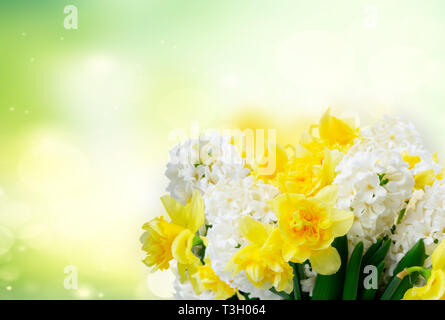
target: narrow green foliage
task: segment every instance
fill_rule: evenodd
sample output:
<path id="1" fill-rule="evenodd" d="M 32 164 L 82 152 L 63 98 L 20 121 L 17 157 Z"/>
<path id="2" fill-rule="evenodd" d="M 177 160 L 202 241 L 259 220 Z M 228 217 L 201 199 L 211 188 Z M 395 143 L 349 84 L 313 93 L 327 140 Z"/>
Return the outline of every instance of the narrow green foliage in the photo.
<path id="1" fill-rule="evenodd" d="M 322 275 L 318 274 L 316 280 L 315 285 L 313 291 L 312 300 L 336 300 L 341 299 L 346 267 L 348 256 L 348 245 L 346 236 L 336 238 L 331 245 L 337 249 L 341 258 L 341 266 L 339 270 L 335 274 L 331 275 Z"/>
<path id="2" fill-rule="evenodd" d="M 399 224 L 403 218 L 405 214 L 406 210 L 406 208 L 403 208 L 400 212 L 397 219 L 396 224 Z"/>
<path id="3" fill-rule="evenodd" d="M 278 291 L 274 289 L 276 288 L 270 288 L 272 289 L 268 289 L 272 292 L 278 295 L 284 299 L 285 300 L 294 300 L 293 295 L 287 293 L 283 291 Z M 253 299 L 249 299 L 247 300 L 251 300 Z"/>
<path id="4" fill-rule="evenodd" d="M 426 258 L 425 247 L 423 240 L 424 239 L 420 239 L 406 254 L 399 262 L 394 270 L 394 275 L 398 274 L 400 272 L 406 268 L 408 268 L 414 266 L 422 266 Z"/>
<path id="5" fill-rule="evenodd" d="M 354 300 L 357 298 L 358 286 L 358 280 L 359 282 L 361 264 L 363 252 L 363 242 L 359 242 L 354 249 L 352 253 L 349 261 L 347 267 L 343 291 L 343 300 Z"/>
<path id="6" fill-rule="evenodd" d="M 417 272 L 406 276 L 405 276 L 396 289 L 394 293 L 391 298 L 391 300 L 401 300 L 408 289 L 412 288 L 417 281 L 419 275 Z"/>
<path id="7" fill-rule="evenodd" d="M 292 266 L 294 275 L 293 280 L 293 296 L 294 300 L 302 300 L 302 293 L 300 283 L 300 274 L 299 274 L 297 265 L 301 265 L 300 266 L 302 265 L 300 264 L 290 262 L 289 264 Z"/>
<path id="8" fill-rule="evenodd" d="M 398 277 L 397 276 L 393 278 L 392 278 L 385 290 L 380 299 L 383 300 L 391 300 L 392 297 L 396 291 L 402 281 L 403 280 Z"/>
<path id="9" fill-rule="evenodd" d="M 369 260 L 367 263 L 368 265 L 372 265 L 377 266 L 386 256 L 391 244 L 391 240 L 390 239 L 386 239 L 381 246 L 374 254 Z"/>
<path id="10" fill-rule="evenodd" d="M 302 264 L 295 264 L 296 270 L 300 281 L 303 280 L 305 280 L 307 278 L 305 273 L 304 270 L 304 264 L 308 263 L 309 265 L 309 261 L 308 260 Z M 301 296 L 303 300 L 305 300 L 309 299 L 309 293 L 307 292 L 302 291 L 301 287 L 300 285 L 301 292 Z"/>
<path id="11" fill-rule="evenodd" d="M 364 271 L 365 267 L 369 265 L 374 265 L 378 269 L 382 262 L 386 256 L 391 244 L 391 239 L 379 238 L 377 242 L 372 245 L 368 249 L 363 258 L 360 271 L 358 294 L 359 297 L 368 297 L 372 295 L 371 293 L 365 293 L 366 290 L 363 285 L 365 276 Z M 375 295 L 375 291 L 373 294 Z"/>
<path id="12" fill-rule="evenodd" d="M 364 255 L 362 261 L 362 268 L 366 265 L 368 264 L 369 260 L 376 252 L 380 247 L 383 241 L 382 237 L 377 240 L 377 242 L 370 246 Z"/>
<path id="13" fill-rule="evenodd" d="M 363 300 L 374 300 L 375 296 L 376 296 L 377 290 L 379 288 L 373 289 L 374 288 L 367 289 L 363 288 L 360 299 Z M 377 267 L 378 278 L 377 279 L 378 283 L 379 283 L 384 269 L 385 263 L 383 260 Z"/>
<path id="14" fill-rule="evenodd" d="M 394 270 L 394 274 L 389 283 L 381 298 L 382 300 L 386 300 L 401 299 L 406 291 L 414 285 L 417 279 L 418 275 L 417 273 L 407 276 L 402 280 L 396 275 L 406 268 L 414 266 L 422 266 L 426 258 L 424 242 L 421 238 L 406 254 L 400 261 Z"/>

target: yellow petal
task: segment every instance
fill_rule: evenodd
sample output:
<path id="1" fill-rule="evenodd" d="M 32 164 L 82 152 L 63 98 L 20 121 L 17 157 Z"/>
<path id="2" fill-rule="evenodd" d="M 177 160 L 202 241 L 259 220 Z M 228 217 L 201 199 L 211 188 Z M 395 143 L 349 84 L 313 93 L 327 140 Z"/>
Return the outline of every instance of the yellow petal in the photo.
<path id="1" fill-rule="evenodd" d="M 330 109 L 328 109 L 322 117 L 320 121 L 319 132 L 322 139 L 329 142 L 332 145 L 339 144 L 343 145 L 352 142 L 356 135 L 354 128 L 344 121 L 330 115 Z"/>
<path id="2" fill-rule="evenodd" d="M 433 155 L 433 160 L 435 163 L 439 163 L 438 156 L 438 152 L 436 151 Z"/>
<path id="3" fill-rule="evenodd" d="M 276 196 L 273 200 L 269 201 L 269 205 L 279 219 L 281 214 L 294 211 L 293 208 L 293 204 L 305 199 L 306 198 L 302 195 L 293 193 L 286 193 Z"/>
<path id="4" fill-rule="evenodd" d="M 445 272 L 441 270 L 433 270 L 429 279 L 426 285 L 422 287 L 414 287 L 408 290 L 404 295 L 403 300 L 440 300 L 445 299 Z"/>
<path id="5" fill-rule="evenodd" d="M 205 216 L 204 207 L 204 203 L 198 191 L 195 190 L 192 195 L 191 201 L 184 207 L 184 216 L 187 218 L 185 227 L 189 229 L 193 233 L 197 232 L 204 222 Z"/>
<path id="6" fill-rule="evenodd" d="M 282 251 L 283 259 L 286 261 L 290 261 L 295 255 L 297 251 L 297 247 L 291 244 L 290 243 L 290 242 L 284 240 L 282 246 Z"/>
<path id="7" fill-rule="evenodd" d="M 184 207 L 173 198 L 167 195 L 160 198 L 167 212 L 173 223 L 179 225 L 188 229 L 194 234 L 201 226 L 204 222 L 205 217 L 204 208 L 204 204 L 199 192 L 195 190 L 192 195 L 192 197 L 188 203 Z"/>
<path id="8" fill-rule="evenodd" d="M 330 206 L 334 205 L 337 199 L 338 187 L 335 185 L 328 185 L 319 191 L 313 198 L 314 200 L 323 201 L 326 205 Z"/>
<path id="9" fill-rule="evenodd" d="M 314 270 L 318 273 L 324 275 L 328 275 L 335 274 L 339 269 L 341 265 L 341 259 L 339 254 L 337 250 L 333 247 L 328 248 L 320 251 L 316 251 L 311 255 L 310 260 L 311 265 Z"/>
<path id="10" fill-rule="evenodd" d="M 180 276 L 180 282 L 183 283 L 187 280 L 186 265 L 179 263 L 177 265 L 178 272 Z"/>
<path id="11" fill-rule="evenodd" d="M 335 169 L 338 165 L 342 159 L 342 155 L 339 151 L 335 150 L 326 150 L 325 153 L 325 157 L 323 161 L 322 175 L 323 183 L 324 185 L 328 185 L 332 183 L 334 181 L 335 175 Z"/>
<path id="12" fill-rule="evenodd" d="M 264 278 L 264 274 L 261 271 L 261 269 L 259 265 L 255 263 L 251 263 L 253 264 L 248 265 L 246 269 L 246 273 L 250 280 L 251 280 L 254 282 L 259 282 Z"/>
<path id="13" fill-rule="evenodd" d="M 172 249 L 171 247 L 173 257 L 180 263 L 185 264 L 190 264 L 194 262 L 194 260 L 199 259 L 195 256 L 193 254 L 191 250 L 193 241 L 194 235 L 190 230 L 184 229 L 175 239 L 172 244 Z"/>
<path id="14" fill-rule="evenodd" d="M 333 223 L 331 229 L 333 236 L 336 237 L 342 236 L 346 234 L 350 229 L 352 226 L 354 220 L 354 216 L 351 212 L 334 208 L 332 210 L 332 214 L 331 219 Z"/>
<path id="15" fill-rule="evenodd" d="M 445 176 L 445 167 L 437 176 L 436 174 L 436 179 L 441 180 L 443 180 Z"/>
<path id="16" fill-rule="evenodd" d="M 409 164 L 409 168 L 412 169 L 414 168 L 416 164 L 420 162 L 421 160 L 420 156 L 411 156 L 406 150 L 402 155 L 404 161 L 408 163 Z"/>
<path id="17" fill-rule="evenodd" d="M 261 223 L 255 220 L 249 216 L 243 216 L 238 219 L 239 229 L 244 238 L 246 238 L 249 242 L 261 245 L 267 240 L 268 234 L 266 227 Z"/>
<path id="18" fill-rule="evenodd" d="M 290 261 L 296 263 L 302 263 L 308 259 L 310 258 L 311 252 L 311 251 L 302 247 L 296 247 L 296 250 L 293 255 L 289 260 Z"/>
<path id="19" fill-rule="evenodd" d="M 283 239 L 282 239 L 280 230 L 276 227 L 270 226 L 272 231 L 268 231 L 268 237 L 264 243 L 261 250 L 264 251 L 279 251 L 283 245 Z"/>
<path id="20" fill-rule="evenodd" d="M 429 169 L 431 170 L 426 170 L 419 173 L 414 176 L 415 182 L 415 188 L 418 189 L 424 189 L 426 185 L 432 186 L 431 185 L 433 184 L 435 176 L 435 173 L 433 169 Z"/>
<path id="21" fill-rule="evenodd" d="M 438 246 L 437 246 L 433 252 L 432 257 L 432 263 L 433 269 L 444 269 L 445 271 L 445 240 L 442 240 Z"/>
<path id="22" fill-rule="evenodd" d="M 171 220 L 176 224 L 183 226 L 185 226 L 186 222 L 184 217 L 179 213 L 181 213 L 182 205 L 169 195 L 161 196 L 161 200 Z"/>

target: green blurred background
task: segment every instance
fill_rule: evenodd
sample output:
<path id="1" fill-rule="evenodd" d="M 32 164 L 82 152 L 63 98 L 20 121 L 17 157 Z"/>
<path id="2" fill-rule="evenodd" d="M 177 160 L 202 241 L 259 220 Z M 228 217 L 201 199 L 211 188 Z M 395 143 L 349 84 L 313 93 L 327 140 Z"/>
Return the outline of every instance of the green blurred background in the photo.
<path id="1" fill-rule="evenodd" d="M 358 0 L 314 1 L 289 1 L 105 0 L 86 1 L 14 0 L 0 3 L 0 299 L 135 299 L 168 298 L 172 295 L 170 272 L 150 274 L 141 261 L 143 257 L 138 239 L 144 222 L 163 212 L 158 198 L 164 193 L 168 182 L 163 175 L 169 149 L 175 141 L 169 138 L 172 131 L 182 128 L 188 130 L 194 120 L 202 127 L 275 127 L 282 142 L 295 143 L 304 122 L 315 121 L 329 105 L 338 114 L 352 114 L 360 117 L 363 124 L 370 123 L 385 113 L 393 112 L 406 115 L 414 121 L 432 148 L 443 155 L 445 150 L 442 134 L 444 117 L 445 19 L 445 1 L 362 1 Z M 65 5 L 75 5 L 78 10 L 78 29 L 64 29 Z M 78 271 L 78 290 L 64 289 L 65 266 L 75 266 Z"/>

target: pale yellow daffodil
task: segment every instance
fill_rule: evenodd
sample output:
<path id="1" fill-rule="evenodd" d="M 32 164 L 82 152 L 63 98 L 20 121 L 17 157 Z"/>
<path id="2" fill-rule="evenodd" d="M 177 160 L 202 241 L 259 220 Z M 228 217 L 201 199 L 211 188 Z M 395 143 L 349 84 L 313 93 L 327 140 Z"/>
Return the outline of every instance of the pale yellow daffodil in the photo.
<path id="1" fill-rule="evenodd" d="M 237 291 L 231 287 L 225 282 L 221 280 L 211 267 L 210 260 L 206 259 L 205 264 L 198 267 L 196 272 L 192 276 L 197 282 L 197 287 L 195 290 L 199 295 L 203 290 L 208 290 L 213 292 L 216 300 L 225 300 L 233 296 Z"/>
<path id="2" fill-rule="evenodd" d="M 293 289 L 293 268 L 282 258 L 281 249 L 282 240 L 279 230 L 275 227 L 271 225 L 261 223 L 248 216 L 244 216 L 239 219 L 239 228 L 242 234 L 250 243 L 250 244 L 240 249 L 231 259 L 225 267 L 225 271 L 230 272 L 234 275 L 244 270 L 249 280 L 256 286 L 263 289 L 269 289 L 272 287 L 279 291 L 284 291 L 290 293 Z"/>
<path id="3" fill-rule="evenodd" d="M 285 148 L 279 145 L 272 150 L 277 155 L 271 159 L 276 159 L 276 167 L 274 172 L 266 175 L 261 173 L 260 166 L 252 165 L 252 174 L 267 183 L 275 185 L 282 193 L 295 193 L 302 194 L 306 196 L 313 196 L 324 187 L 332 183 L 335 177 L 335 168 L 342 159 L 342 152 L 345 152 L 353 143 L 355 138 L 358 137 L 358 130 L 351 121 L 341 120 L 330 115 L 329 109 L 323 116 L 318 124 L 312 126 L 310 131 L 303 134 L 296 148 L 289 146 Z M 266 150 L 267 155 L 270 155 L 271 150 Z M 318 132 L 313 131 L 318 128 Z"/>
<path id="4" fill-rule="evenodd" d="M 194 255 L 192 251 L 194 236 L 204 222 L 204 204 L 198 192 L 194 191 L 192 197 L 187 204 L 183 206 L 170 196 L 163 196 L 161 200 L 172 222 L 167 221 L 162 217 L 156 218 L 145 224 L 143 228 L 145 231 L 143 242 L 143 249 L 148 254 L 144 261 L 147 266 L 152 267 L 152 271 L 168 269 L 170 260 L 176 259 L 178 263 L 178 270 L 184 278 L 187 267 L 196 269 L 196 266 L 200 264 L 199 258 Z"/>
<path id="5" fill-rule="evenodd" d="M 272 208 L 278 218 L 279 229 L 281 232 L 283 240 L 282 247 L 283 258 L 287 261 L 302 263 L 306 260 L 310 259 L 312 267 L 316 272 L 326 275 L 337 272 L 341 263 L 340 257 L 336 249 L 331 246 L 334 239 L 344 235 L 348 232 L 352 225 L 354 217 L 350 211 L 346 211 L 334 208 L 337 197 L 337 187 L 334 185 L 330 185 L 319 191 L 315 196 L 309 197 L 299 194 L 292 194 L 288 193 L 279 195 L 270 202 Z"/>

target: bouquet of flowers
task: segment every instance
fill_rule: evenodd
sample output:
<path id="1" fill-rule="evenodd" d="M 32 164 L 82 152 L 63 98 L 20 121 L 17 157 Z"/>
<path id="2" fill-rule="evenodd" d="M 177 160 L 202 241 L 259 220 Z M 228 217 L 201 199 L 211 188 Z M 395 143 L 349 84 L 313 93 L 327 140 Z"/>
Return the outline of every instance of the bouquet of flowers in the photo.
<path id="1" fill-rule="evenodd" d="M 144 262 L 152 271 L 170 269 L 176 274 L 175 286 L 177 299 L 364 299 L 445 299 L 445 184 L 443 180 L 443 167 L 438 163 L 437 154 L 429 151 L 412 123 L 400 117 L 388 116 L 371 126 L 360 129 L 354 120 L 333 117 L 328 110 L 317 123 L 310 126 L 294 145 L 283 146 L 276 142 L 274 132 L 269 131 L 266 140 L 264 130 L 245 130 L 236 134 L 207 133 L 180 143 L 171 150 L 166 172 L 169 181 L 168 194 L 161 198 L 167 216 L 160 216 L 145 224 L 141 239 L 146 256 Z"/>

